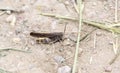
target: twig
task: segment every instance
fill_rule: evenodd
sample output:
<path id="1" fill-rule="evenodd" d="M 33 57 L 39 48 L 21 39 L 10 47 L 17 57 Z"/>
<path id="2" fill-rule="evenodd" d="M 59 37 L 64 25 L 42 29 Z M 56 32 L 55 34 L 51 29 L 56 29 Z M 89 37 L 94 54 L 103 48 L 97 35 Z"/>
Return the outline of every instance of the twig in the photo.
<path id="1" fill-rule="evenodd" d="M 4 14 L 6 12 L 2 12 L 1 11 L 0 16 Z"/>
<path id="2" fill-rule="evenodd" d="M 116 56 L 118 49 L 118 36 L 114 34 L 116 33 L 113 33 L 115 39 L 115 43 L 113 40 L 113 50 Z"/>
<path id="3" fill-rule="evenodd" d="M 9 8 L 0 8 L 0 11 L 12 11 L 13 12 L 17 10 L 10 8 Z"/>
<path id="4" fill-rule="evenodd" d="M 68 11 L 70 11 L 67 5 L 64 1 L 65 0 L 60 1 L 62 2 L 67 10 Z"/>
<path id="5" fill-rule="evenodd" d="M 112 31 L 116 33 L 120 33 L 120 29 L 114 27 L 110 27 L 106 25 L 104 25 L 104 23 L 97 22 L 84 19 L 82 21 L 85 23 L 96 27 L 99 28 L 109 31 Z M 78 21 L 78 19 L 71 17 L 58 15 L 47 13 L 40 13 L 40 15 L 46 16 L 53 17 L 61 19 L 71 20 L 74 21 Z"/>
<path id="6" fill-rule="evenodd" d="M 78 28 L 78 37 L 77 37 L 76 50 L 75 51 L 74 63 L 73 63 L 72 73 L 75 73 L 76 72 L 76 64 L 77 64 L 77 59 L 78 59 L 78 51 L 79 51 L 79 41 L 81 37 L 80 36 L 81 36 L 81 25 L 82 25 L 82 10 L 81 7 L 82 7 L 82 0 L 77 0 L 78 1 L 78 9 L 79 9 L 79 28 Z M 81 49 L 82 50 L 82 49 Z M 81 52 L 82 52 L 82 51 Z"/>
<path id="7" fill-rule="evenodd" d="M 65 34 L 66 30 L 67 24 L 65 24 L 64 29 L 64 33 L 62 34 Z"/>
<path id="8" fill-rule="evenodd" d="M 115 56 L 109 63 L 110 65 L 113 64 L 120 54 L 120 50 L 118 50 L 116 55 Z"/>
<path id="9" fill-rule="evenodd" d="M 96 47 L 96 34 L 95 32 L 94 39 L 94 43 L 93 46 L 95 50 Z"/>
<path id="10" fill-rule="evenodd" d="M 5 70 L 0 68 L 0 73 L 12 73 L 10 72 Z"/>
<path id="11" fill-rule="evenodd" d="M 16 51 L 28 53 L 30 53 L 30 51 L 26 51 L 18 49 L 10 48 L 6 48 L 4 49 L 0 49 L 0 52 L 5 51 L 11 50 Z"/>
<path id="12" fill-rule="evenodd" d="M 73 0 L 73 5 L 75 10 L 79 15 L 79 11 L 76 4 L 75 0 Z"/>
<path id="13" fill-rule="evenodd" d="M 109 31 L 111 31 L 115 33 L 120 33 L 120 29 L 118 28 L 112 27 L 108 27 L 108 26 L 101 23 L 99 23 L 87 20 L 83 20 L 83 22 L 96 27 Z"/>
<path id="14" fill-rule="evenodd" d="M 0 11 L 10 11 L 16 13 L 23 13 L 25 11 L 21 10 L 17 10 L 12 8 L 0 8 Z"/>
<path id="15" fill-rule="evenodd" d="M 115 56 L 109 63 L 110 65 L 114 63 L 117 58 L 120 54 L 120 50 L 118 48 L 118 37 L 119 36 L 115 37 L 115 43 L 113 41 L 113 50 L 115 54 Z M 115 34 L 113 35 L 115 36 Z"/>
<path id="16" fill-rule="evenodd" d="M 118 0 L 115 0 L 115 23 L 119 22 L 118 21 L 118 11 L 117 13 L 118 9 Z"/>
<path id="17" fill-rule="evenodd" d="M 113 41 L 112 46 L 113 44 L 113 50 L 116 56 L 117 52 L 116 45 Z"/>
<path id="18" fill-rule="evenodd" d="M 120 25 L 120 23 L 114 23 L 116 24 L 109 25 L 107 26 L 111 28 L 112 27 L 119 27 Z"/>
<path id="19" fill-rule="evenodd" d="M 89 64 L 91 64 L 93 60 L 93 56 L 91 56 L 89 62 Z"/>
<path id="20" fill-rule="evenodd" d="M 53 17 L 60 19 L 65 19 L 74 21 L 78 21 L 78 19 L 66 16 L 57 15 L 48 13 L 44 13 L 40 12 L 40 15 L 46 16 Z"/>
<path id="21" fill-rule="evenodd" d="M 116 51 L 118 51 L 118 36 L 116 36 L 115 41 L 115 47 Z M 117 53 L 118 53 L 119 52 L 117 52 Z"/>

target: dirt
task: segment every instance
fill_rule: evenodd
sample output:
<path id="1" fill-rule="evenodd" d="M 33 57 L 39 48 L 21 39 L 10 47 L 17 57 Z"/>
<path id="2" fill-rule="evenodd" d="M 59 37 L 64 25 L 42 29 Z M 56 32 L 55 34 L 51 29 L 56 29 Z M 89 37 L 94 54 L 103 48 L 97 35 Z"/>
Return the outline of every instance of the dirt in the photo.
<path id="1" fill-rule="evenodd" d="M 78 17 L 78 15 L 75 10 L 72 3 L 72 0 L 0 0 L 0 8 L 11 8 L 17 10 L 21 10 L 24 12 L 22 13 L 15 13 L 17 12 L 9 13 L 9 12 L 2 15 L 0 15 L 0 48 L 6 49 L 7 48 L 21 49 L 22 50 L 31 51 L 31 53 L 27 53 L 16 51 L 8 50 L 10 51 L 4 51 L 0 52 L 1 55 L 0 60 L 0 68 L 9 71 L 13 73 L 57 73 L 58 68 L 66 65 L 72 68 L 73 64 L 74 55 L 75 49 L 75 45 L 74 41 L 66 40 L 62 42 L 58 42 L 53 44 L 37 44 L 35 40 L 37 39 L 29 35 L 31 31 L 38 32 L 43 32 L 47 33 L 54 32 L 64 32 L 65 26 L 66 25 L 67 25 L 66 30 L 64 35 L 68 38 L 69 37 L 75 40 L 77 39 L 77 36 L 78 22 L 76 22 L 69 20 L 58 19 L 49 17 L 43 16 L 39 14 L 40 12 L 51 13 L 65 16 Z M 114 58 L 115 54 L 113 50 L 113 45 L 112 47 L 111 42 L 115 41 L 115 36 L 110 32 L 91 26 L 87 25 L 83 23 L 82 28 L 82 36 L 83 36 L 93 30 L 97 29 L 93 32 L 82 41 L 81 40 L 80 45 L 79 47 L 83 49 L 83 53 L 79 55 L 77 65 L 77 72 L 75 73 L 107 73 L 105 69 L 107 68 L 105 67 L 110 67 L 111 69 L 110 73 L 119 73 L 120 71 L 120 58 L 118 57 L 112 65 L 109 65 L 109 62 Z M 86 19 L 92 20 L 94 21 L 111 23 L 114 22 L 114 17 L 115 1 L 113 0 L 84 0 L 84 5 L 83 18 Z M 64 62 L 60 63 L 56 62 L 54 58 L 54 57 L 59 55 L 62 56 L 65 60 Z M 8 17 L 12 16 L 11 20 L 12 19 L 14 15 L 16 19 L 16 24 L 11 24 L 7 22 Z M 119 15 L 120 9 L 120 1 L 118 0 L 118 20 L 119 22 L 120 13 Z M 96 42 L 95 46 L 94 42 Z M 3 12 L 2 10 L 0 13 Z"/>

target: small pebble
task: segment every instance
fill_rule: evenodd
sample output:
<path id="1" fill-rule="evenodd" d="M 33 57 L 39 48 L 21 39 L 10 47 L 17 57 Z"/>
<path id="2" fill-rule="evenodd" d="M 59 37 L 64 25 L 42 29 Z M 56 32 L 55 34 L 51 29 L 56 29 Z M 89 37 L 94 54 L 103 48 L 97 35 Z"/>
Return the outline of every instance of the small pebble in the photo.
<path id="1" fill-rule="evenodd" d="M 66 6 L 67 5 L 70 5 L 69 1 L 65 1 Z"/>
<path id="2" fill-rule="evenodd" d="M 61 66 L 63 67 L 59 67 L 57 73 L 71 73 L 71 68 L 68 66 Z"/>
<path id="3" fill-rule="evenodd" d="M 10 11 L 6 11 L 6 13 L 10 15 L 12 12 Z"/>
<path id="4" fill-rule="evenodd" d="M 3 53 L 2 54 L 1 52 L 0 57 L 4 57 L 8 54 Z"/>
<path id="5" fill-rule="evenodd" d="M 65 49 L 61 48 L 60 47 L 59 52 L 63 52 L 64 50 Z"/>
<path id="6" fill-rule="evenodd" d="M 51 28 L 54 29 L 56 28 L 57 22 L 58 21 L 53 21 L 51 24 Z"/>
<path id="7" fill-rule="evenodd" d="M 96 34 L 97 36 L 101 36 L 103 34 L 101 32 L 97 32 Z"/>
<path id="8" fill-rule="evenodd" d="M 11 26 L 14 26 L 16 23 L 16 16 L 15 15 L 11 15 L 7 17 L 6 22 L 10 23 Z"/>
<path id="9" fill-rule="evenodd" d="M 63 44 L 67 46 L 72 44 L 73 43 L 69 40 L 71 39 L 67 39 L 62 43 L 65 43 Z"/>
<path id="10" fill-rule="evenodd" d="M 29 47 L 25 47 L 25 50 L 29 50 L 30 48 Z"/>
<path id="11" fill-rule="evenodd" d="M 111 72 L 112 70 L 111 66 L 107 66 L 104 68 L 105 72 Z"/>
<path id="12" fill-rule="evenodd" d="M 22 10 L 23 11 L 29 10 L 30 6 L 29 8 L 29 5 L 23 5 Z"/>
<path id="13" fill-rule="evenodd" d="M 30 41 L 31 46 L 32 45 L 36 44 L 35 41 L 31 40 Z"/>
<path id="14" fill-rule="evenodd" d="M 93 6 L 96 6 L 98 4 L 95 2 L 93 2 Z"/>
<path id="15" fill-rule="evenodd" d="M 18 43 L 22 40 L 19 38 L 13 38 L 13 42 L 16 43 Z"/>
<path id="16" fill-rule="evenodd" d="M 13 35 L 14 33 L 10 31 L 8 33 L 9 35 Z"/>
<path id="17" fill-rule="evenodd" d="M 47 50 L 46 53 L 48 55 L 52 53 L 51 51 Z"/>
<path id="18" fill-rule="evenodd" d="M 30 70 L 36 68 L 34 64 L 30 64 L 29 67 Z"/>
<path id="19" fill-rule="evenodd" d="M 108 43 L 111 45 L 113 45 L 113 42 L 111 41 Z"/>
<path id="20" fill-rule="evenodd" d="M 63 63 L 65 60 L 62 56 L 58 55 L 59 56 L 55 56 L 54 59 L 57 63 Z"/>

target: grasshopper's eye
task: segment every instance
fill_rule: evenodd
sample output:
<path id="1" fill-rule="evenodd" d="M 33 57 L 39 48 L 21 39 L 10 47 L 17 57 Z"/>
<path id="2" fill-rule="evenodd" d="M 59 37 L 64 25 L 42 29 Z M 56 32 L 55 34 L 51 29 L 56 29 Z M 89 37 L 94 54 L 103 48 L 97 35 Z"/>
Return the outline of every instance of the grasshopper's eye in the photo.
<path id="1" fill-rule="evenodd" d="M 51 42 L 51 39 L 47 38 L 45 38 L 40 41 L 44 44 L 47 44 Z"/>

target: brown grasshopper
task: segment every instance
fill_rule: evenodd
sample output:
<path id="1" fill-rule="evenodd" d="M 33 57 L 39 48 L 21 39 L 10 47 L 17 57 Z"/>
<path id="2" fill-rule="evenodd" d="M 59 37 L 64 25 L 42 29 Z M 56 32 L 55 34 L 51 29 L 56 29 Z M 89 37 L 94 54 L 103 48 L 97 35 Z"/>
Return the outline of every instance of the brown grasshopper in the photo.
<path id="1" fill-rule="evenodd" d="M 36 42 L 37 40 L 37 43 L 41 43 L 40 42 L 44 44 L 54 43 L 59 42 L 63 40 L 63 33 L 62 32 L 58 32 L 48 33 L 42 33 L 32 32 L 31 31 L 30 36 L 35 37 L 37 38 Z"/>

